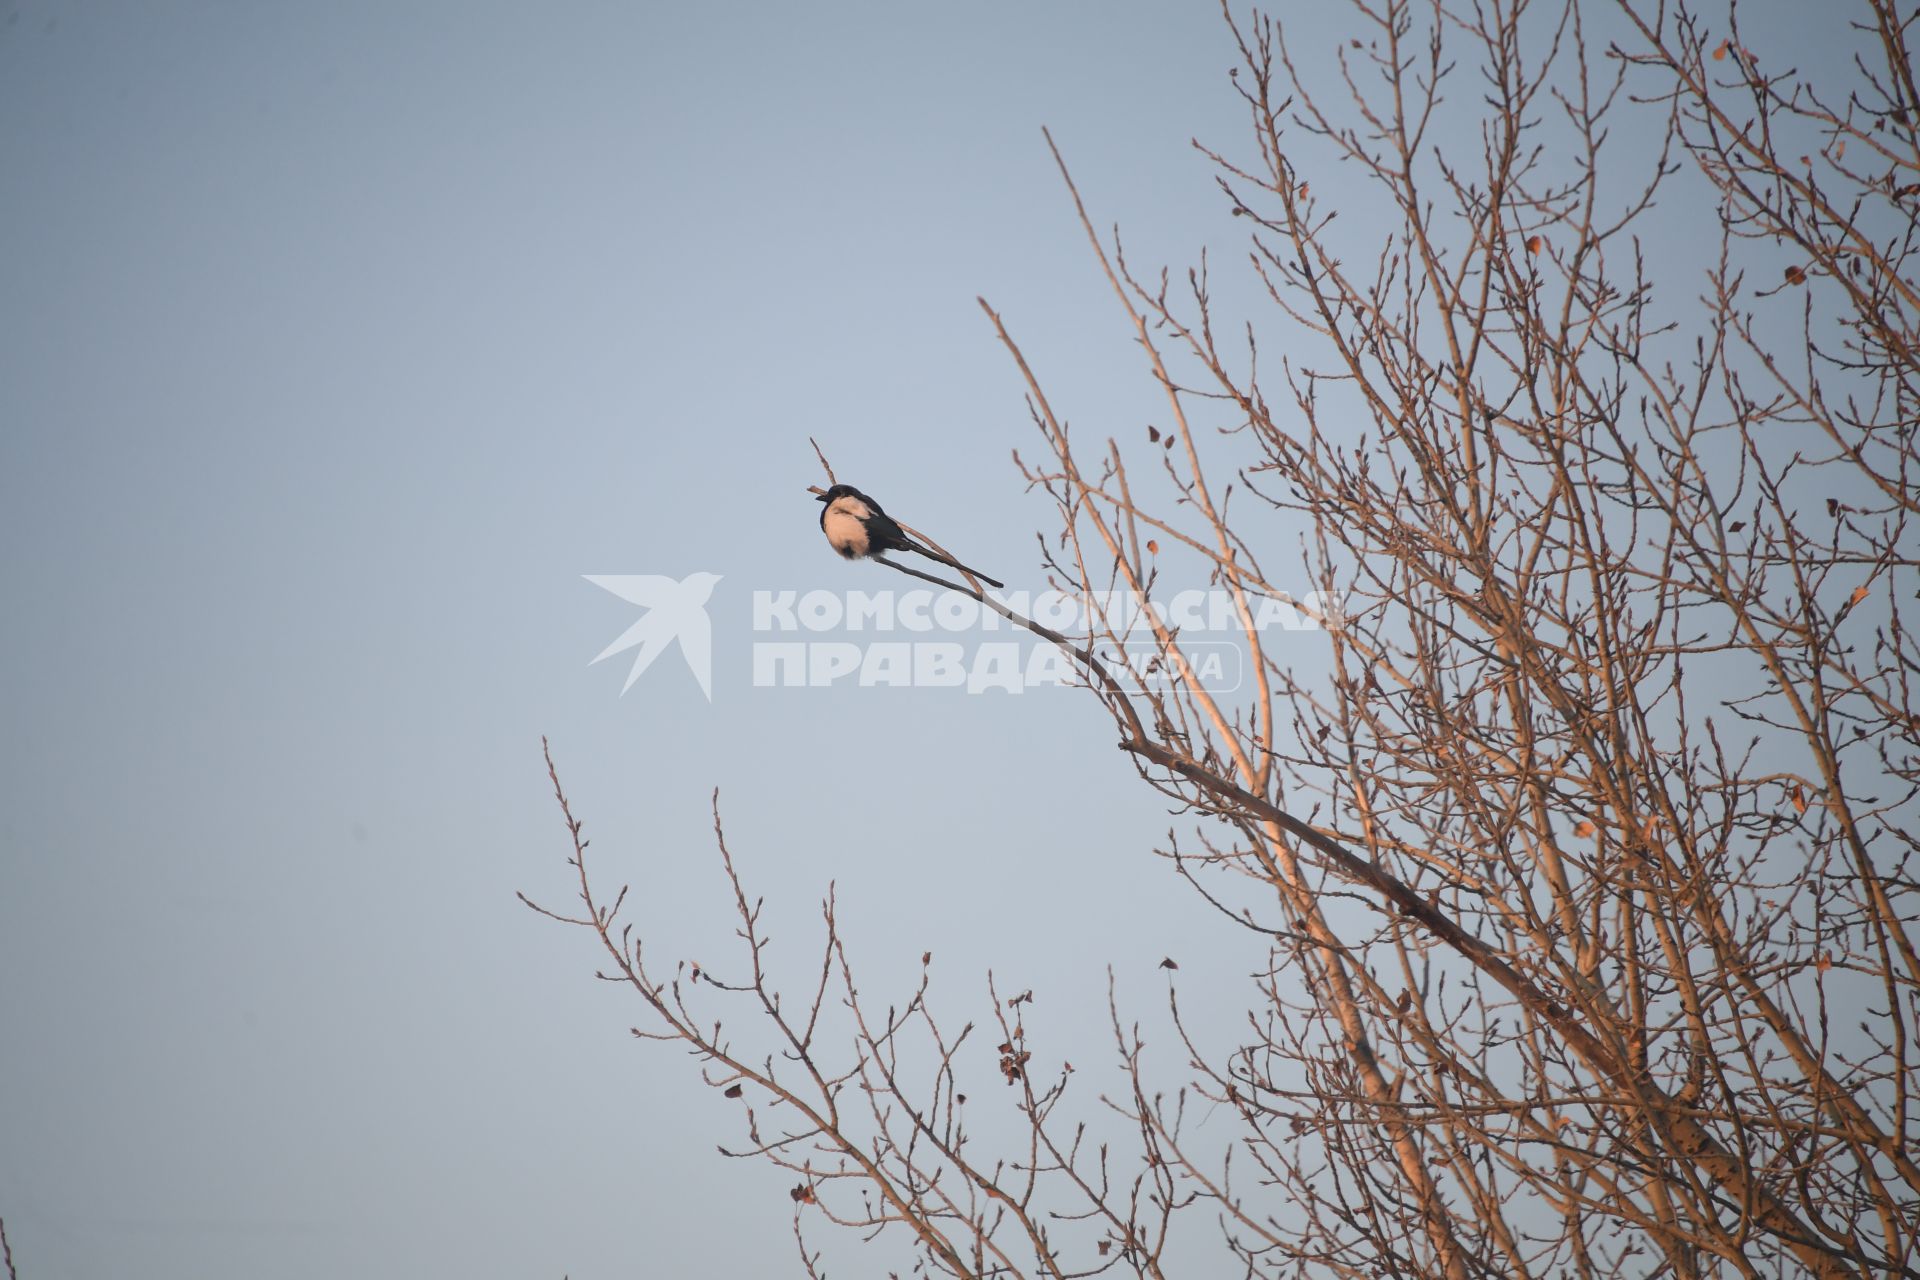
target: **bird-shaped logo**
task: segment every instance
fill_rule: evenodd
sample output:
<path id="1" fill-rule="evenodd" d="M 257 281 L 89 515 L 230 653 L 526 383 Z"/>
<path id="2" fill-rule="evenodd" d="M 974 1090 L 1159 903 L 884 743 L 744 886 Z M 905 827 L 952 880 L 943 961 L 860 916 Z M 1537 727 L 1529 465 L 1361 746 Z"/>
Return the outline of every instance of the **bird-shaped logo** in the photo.
<path id="1" fill-rule="evenodd" d="M 1003 583 L 914 541 L 873 499 L 852 486 L 836 483 L 815 499 L 823 503 L 820 525 L 830 544 L 841 555 L 849 560 L 874 556 L 887 551 L 910 551 L 971 575 L 996 588 L 1004 588 Z"/>
<path id="2" fill-rule="evenodd" d="M 638 646 L 631 668 L 621 691 L 622 696 L 673 640 L 678 639 L 682 655 L 707 699 L 711 702 L 711 626 L 705 607 L 721 575 L 698 571 L 679 581 L 660 575 L 582 575 L 590 582 L 648 611 L 588 664 L 593 665 L 613 655 Z"/>

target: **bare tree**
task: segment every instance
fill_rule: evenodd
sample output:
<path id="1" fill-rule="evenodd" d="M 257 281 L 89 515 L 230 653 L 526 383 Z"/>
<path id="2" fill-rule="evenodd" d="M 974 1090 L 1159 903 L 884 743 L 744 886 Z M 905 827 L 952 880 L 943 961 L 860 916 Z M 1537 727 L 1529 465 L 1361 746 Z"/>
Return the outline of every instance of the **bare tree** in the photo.
<path id="1" fill-rule="evenodd" d="M 1094 1139 L 1063 1074 L 1031 1079 L 1020 995 L 993 993 L 1000 1070 L 1022 1098 L 1019 1141 L 976 1151 L 954 1054 L 975 1029 L 947 1034 L 921 991 L 883 1017 L 864 1007 L 828 901 L 823 959 L 803 1001 L 784 1005 L 763 965 L 757 906 L 734 874 L 746 975 L 656 974 L 587 873 L 584 841 L 569 811 L 583 911 L 559 917 L 594 931 L 654 1018 L 645 1034 L 689 1043 L 746 1111 L 749 1153 L 795 1172 L 796 1217 L 912 1236 L 930 1268 L 955 1275 L 1164 1274 L 1174 1218 L 1199 1209 L 1244 1274 L 1389 1276 L 1920 1275 L 1915 1089 L 1920 1080 L 1915 674 L 1915 514 L 1920 106 L 1904 18 L 1889 0 L 1855 6 L 1851 69 L 1824 79 L 1726 13 L 1650 4 L 1386 3 L 1353 3 L 1355 39 L 1335 52 L 1294 50 L 1271 18 L 1227 14 L 1252 145 L 1211 151 L 1224 197 L 1252 229 L 1248 269 L 1268 310 L 1247 324 L 1219 315 L 1206 268 L 1141 278 L 1080 209 L 1092 248 L 1163 395 L 1145 441 L 1074 436 L 997 313 L 987 312 L 1025 379 L 1042 452 L 1022 466 L 1058 506 L 1049 569 L 1096 610 L 1093 635 L 1065 638 L 1146 784 L 1229 825 L 1233 840 L 1163 850 L 1194 889 L 1272 950 L 1241 1044 L 1203 1043 L 1171 1006 L 1194 1071 L 1165 1089 L 1146 1080 L 1135 1035 L 1113 1011 L 1132 1094 L 1110 1098 L 1127 1138 Z M 1167 670 L 1188 670 L 1189 642 L 1153 613 L 1098 611 L 1196 563 L 1231 597 L 1255 678 L 1231 698 L 1190 680 L 1149 687 L 1098 655 L 1148 636 Z M 1263 645 L 1262 611 L 1286 595 L 1281 558 L 1327 602 L 1332 671 L 1297 675 Z M 1335 173 L 1359 173 L 1398 224 L 1384 243 L 1320 203 Z M 772 1042 L 741 1053 L 701 1007 L 696 983 L 748 1009 Z M 1200 1098 L 1238 1117 L 1233 1143 L 1197 1142 L 1182 1116 Z M 1288 355 L 1263 364 L 1256 331 L 1280 335 Z M 1098 1228 L 1084 1247 L 1055 1239 L 1074 1220 Z"/>

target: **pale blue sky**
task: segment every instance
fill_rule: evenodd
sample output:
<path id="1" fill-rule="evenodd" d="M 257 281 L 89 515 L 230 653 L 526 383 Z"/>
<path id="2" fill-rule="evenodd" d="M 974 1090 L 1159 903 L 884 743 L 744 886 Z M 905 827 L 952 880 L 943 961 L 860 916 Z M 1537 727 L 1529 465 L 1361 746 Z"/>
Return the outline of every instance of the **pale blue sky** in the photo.
<path id="1" fill-rule="evenodd" d="M 564 837 L 538 758 L 547 733 L 609 874 L 644 880 L 638 905 L 665 954 L 724 955 L 727 930 L 706 805 L 720 785 L 737 857 L 799 945 L 831 880 L 856 951 L 880 966 L 933 949 L 956 1020 L 982 1016 L 987 966 L 1099 1057 L 1106 962 L 1148 1010 L 1163 987 L 1152 961 L 1211 929 L 1199 906 L 1166 916 L 1171 874 L 1148 853 L 1167 817 L 1129 775 L 1094 704 L 1069 694 L 974 698 L 940 691 L 754 690 L 746 682 L 750 590 L 892 585 L 828 555 L 814 525 L 812 434 L 850 478 L 1015 585 L 1038 585 L 1032 531 L 1050 522 L 1008 457 L 1033 445 L 1017 378 L 973 302 L 988 294 L 1088 430 L 1141 431 L 1145 382 L 1039 137 L 1051 124 L 1103 219 L 1123 219 L 1140 251 L 1179 262 L 1230 225 L 1187 138 L 1237 128 L 1225 33 L 1204 5 L 53 4 L 0 8 L 0 504 L 5 802 L 0 816 L 0 1207 L 27 1277 L 768 1274 L 793 1265 L 784 1181 L 714 1154 L 736 1126 L 683 1056 L 626 1037 L 640 1011 L 594 985 L 586 942 L 526 913 L 513 890 L 565 901 Z M 719 572 L 713 705 L 672 658 L 618 698 L 624 663 L 586 664 L 635 614 L 580 574 Z M 874 743 L 847 761 L 823 742 Z"/>
<path id="2" fill-rule="evenodd" d="M 729 932 L 707 803 L 718 785 L 735 854 L 804 971 L 820 894 L 837 881 L 846 933 L 878 984 L 932 949 L 955 1023 L 984 1015 L 984 972 L 1036 993 L 1035 1030 L 1104 1059 L 1106 964 L 1142 1017 L 1164 1000 L 1163 953 L 1203 992 L 1259 966 L 1254 940 L 1220 928 L 1149 852 L 1171 820 L 1119 757 L 1098 706 L 1078 695 L 749 688 L 750 591 L 894 586 L 881 569 L 834 560 L 815 529 L 813 435 L 848 479 L 1014 587 L 1040 585 L 1032 532 L 1053 523 L 1008 456 L 1035 448 L 1018 377 L 973 302 L 984 293 L 1006 314 L 1062 410 L 1089 433 L 1137 434 L 1160 410 L 1039 136 L 1050 124 L 1100 222 L 1122 221 L 1137 264 L 1243 245 L 1189 138 L 1243 145 L 1229 38 L 1211 5 L 1090 0 L 959 4 L 74 4 L 0 3 L 0 724 L 0 1205 L 25 1277 L 760 1275 L 793 1271 L 785 1179 L 714 1154 L 738 1129 L 685 1056 L 626 1036 L 642 1009 L 592 982 L 593 950 L 515 903 L 515 889 L 565 905 L 565 840 L 538 754 L 548 734 L 608 880 L 629 879 L 660 953 L 722 962 Z M 713 703 L 671 656 L 620 698 L 625 663 L 586 664 L 636 612 L 580 575 L 717 572 Z"/>

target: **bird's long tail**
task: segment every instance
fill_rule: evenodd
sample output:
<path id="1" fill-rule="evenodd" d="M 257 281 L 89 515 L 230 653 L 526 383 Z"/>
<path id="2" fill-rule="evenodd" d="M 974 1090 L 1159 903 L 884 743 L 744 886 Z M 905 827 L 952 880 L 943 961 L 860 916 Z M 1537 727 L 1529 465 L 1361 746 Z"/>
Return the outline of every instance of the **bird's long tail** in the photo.
<path id="1" fill-rule="evenodd" d="M 972 576 L 997 589 L 1004 589 L 1004 583 L 944 555 L 916 544 L 910 548 L 917 553 Z"/>

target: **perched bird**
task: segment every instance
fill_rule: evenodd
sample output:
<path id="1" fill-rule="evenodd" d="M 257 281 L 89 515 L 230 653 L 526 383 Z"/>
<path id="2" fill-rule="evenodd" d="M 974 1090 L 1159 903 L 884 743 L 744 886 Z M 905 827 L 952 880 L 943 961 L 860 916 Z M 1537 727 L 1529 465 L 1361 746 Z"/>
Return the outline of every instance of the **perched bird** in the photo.
<path id="1" fill-rule="evenodd" d="M 831 546 L 846 559 L 864 558 L 888 551 L 910 551 L 971 575 L 996 588 L 1004 588 L 1003 583 L 913 541 L 876 501 L 849 485 L 835 484 L 816 499 L 824 504 L 819 522 Z"/>

